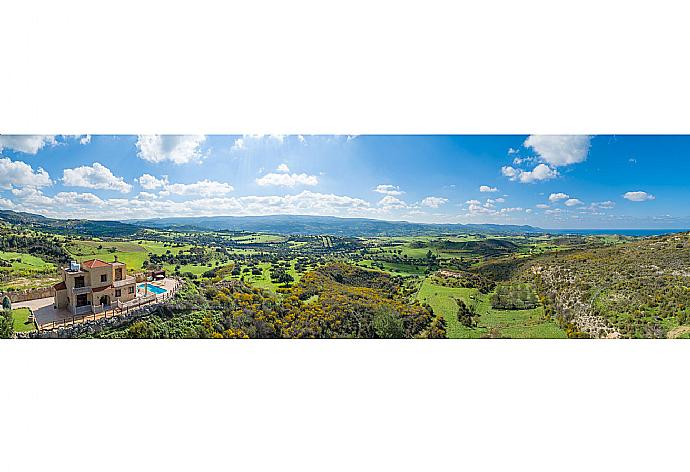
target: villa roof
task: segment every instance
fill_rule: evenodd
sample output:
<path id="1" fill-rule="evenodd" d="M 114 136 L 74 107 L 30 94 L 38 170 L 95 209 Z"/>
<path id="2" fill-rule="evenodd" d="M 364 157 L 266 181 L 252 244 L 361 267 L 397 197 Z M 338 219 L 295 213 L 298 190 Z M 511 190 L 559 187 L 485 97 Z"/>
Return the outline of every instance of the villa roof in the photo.
<path id="1" fill-rule="evenodd" d="M 56 290 L 64 290 L 68 287 L 66 287 L 66 283 L 63 281 L 52 286 Z"/>
<path id="2" fill-rule="evenodd" d="M 96 292 L 95 293 L 103 291 L 109 289 L 113 288 L 113 285 L 106 285 L 108 286 L 96 287 L 92 288 L 92 292 Z"/>
<path id="3" fill-rule="evenodd" d="M 110 266 L 110 264 L 99 259 L 91 259 L 93 260 L 88 260 L 81 263 L 82 267 L 84 267 L 88 269 L 91 269 L 101 267 L 106 267 Z"/>

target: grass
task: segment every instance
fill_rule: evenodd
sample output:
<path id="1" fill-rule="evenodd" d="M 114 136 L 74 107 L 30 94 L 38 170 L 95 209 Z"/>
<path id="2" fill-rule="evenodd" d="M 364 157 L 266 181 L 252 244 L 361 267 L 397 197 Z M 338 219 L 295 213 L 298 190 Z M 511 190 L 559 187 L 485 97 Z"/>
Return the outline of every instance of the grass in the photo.
<path id="1" fill-rule="evenodd" d="M 45 261 L 39 257 L 23 253 L 9 252 L 0 251 L 0 259 L 11 263 L 13 267 L 2 267 L 0 270 L 8 271 L 13 270 L 37 271 L 54 270 L 56 265 Z"/>
<path id="2" fill-rule="evenodd" d="M 446 321 L 447 327 L 447 337 L 452 338 L 479 338 L 492 333 L 498 336 L 512 338 L 535 338 L 540 339 L 567 338 L 565 333 L 555 322 L 543 319 L 543 306 L 530 310 L 494 310 L 490 304 L 490 294 L 486 295 L 480 293 L 477 289 L 467 288 L 455 288 L 439 286 L 427 279 L 423 283 L 417 295 L 419 301 L 429 303 L 436 314 L 442 315 Z M 453 298 L 463 299 L 467 305 L 476 305 L 477 311 L 480 315 L 477 328 L 467 328 L 457 321 L 457 304 Z"/>
<path id="3" fill-rule="evenodd" d="M 46 261 L 39 257 L 23 253 L 9 252 L 0 251 L 0 259 L 10 263 L 12 267 L 0 267 L 0 274 L 3 280 L 0 284 L 0 290 L 5 291 L 11 291 L 38 288 L 51 285 L 59 280 L 57 273 L 55 264 Z"/>
<path id="4" fill-rule="evenodd" d="M 30 310 L 27 308 L 12 309 L 13 322 L 14 332 L 22 332 L 33 331 L 35 328 L 34 323 L 28 321 L 28 317 L 30 314 Z"/>

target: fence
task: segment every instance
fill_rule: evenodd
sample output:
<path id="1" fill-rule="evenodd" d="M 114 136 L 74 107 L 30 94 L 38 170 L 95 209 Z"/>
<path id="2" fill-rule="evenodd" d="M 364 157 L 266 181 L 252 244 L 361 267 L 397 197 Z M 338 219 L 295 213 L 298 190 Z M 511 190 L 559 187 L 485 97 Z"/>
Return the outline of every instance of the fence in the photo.
<path id="1" fill-rule="evenodd" d="M 176 291 L 182 284 L 181 280 L 175 278 L 175 283 L 171 289 L 163 294 L 137 298 L 130 302 L 123 303 L 117 300 L 115 305 L 99 310 L 95 307 L 92 307 L 91 312 L 83 315 L 74 315 L 70 317 L 40 325 L 36 324 L 38 330 L 41 331 L 53 330 L 62 327 L 66 327 L 81 323 L 92 322 L 99 319 L 112 317 L 122 315 L 126 315 L 136 310 L 156 304 L 161 303 L 174 297 Z"/>

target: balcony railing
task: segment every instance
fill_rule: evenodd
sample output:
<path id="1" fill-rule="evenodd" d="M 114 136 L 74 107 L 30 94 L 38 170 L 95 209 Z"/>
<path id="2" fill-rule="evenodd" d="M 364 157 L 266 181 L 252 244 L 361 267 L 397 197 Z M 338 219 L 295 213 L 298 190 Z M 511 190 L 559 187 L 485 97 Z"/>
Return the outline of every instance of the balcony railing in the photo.
<path id="1" fill-rule="evenodd" d="M 115 288 L 119 288 L 128 285 L 134 284 L 136 281 L 135 277 L 131 276 L 128 276 L 121 280 L 115 281 L 114 280 L 113 285 Z"/>
<path id="2" fill-rule="evenodd" d="M 76 287 L 72 289 L 72 292 L 76 295 L 80 295 L 84 294 L 89 293 L 93 290 L 92 289 L 90 286 L 85 286 L 83 287 Z"/>
<path id="3" fill-rule="evenodd" d="M 77 315 L 82 315 L 93 312 L 92 311 L 92 306 L 90 305 L 86 305 L 82 306 L 79 306 L 74 308 L 74 314 Z"/>

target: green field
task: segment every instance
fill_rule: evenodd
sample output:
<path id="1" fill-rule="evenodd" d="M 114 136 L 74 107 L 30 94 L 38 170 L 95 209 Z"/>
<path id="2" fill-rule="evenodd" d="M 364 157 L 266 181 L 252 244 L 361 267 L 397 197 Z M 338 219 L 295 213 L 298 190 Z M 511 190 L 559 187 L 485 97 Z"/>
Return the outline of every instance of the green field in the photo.
<path id="1" fill-rule="evenodd" d="M 490 307 L 490 295 L 481 294 L 477 289 L 469 288 L 453 288 L 436 285 L 427 279 L 423 283 L 417 295 L 420 302 L 426 302 L 430 304 L 436 314 L 442 315 L 447 322 L 447 338 L 479 338 L 491 335 L 495 337 L 522 338 L 567 338 L 566 333 L 553 322 L 543 319 L 543 306 L 530 310 L 495 310 Z M 478 326 L 474 328 L 468 328 L 459 323 L 457 319 L 457 304 L 453 298 L 463 299 L 468 306 L 476 303 L 476 308 L 480 316 Z"/>
<path id="2" fill-rule="evenodd" d="M 12 309 L 13 322 L 14 332 L 22 332 L 31 331 L 35 329 L 34 323 L 28 321 L 28 317 L 31 311 L 27 308 Z"/>
<path id="3" fill-rule="evenodd" d="M 25 253 L 9 252 L 0 251 L 0 259 L 11 265 L 10 267 L 0 267 L 0 290 L 4 291 L 9 290 L 20 290 L 43 287 L 56 283 L 59 279 L 55 264 L 45 261 L 39 257 Z"/>

